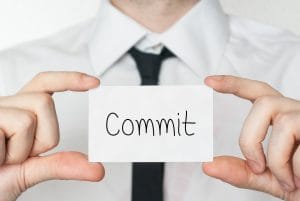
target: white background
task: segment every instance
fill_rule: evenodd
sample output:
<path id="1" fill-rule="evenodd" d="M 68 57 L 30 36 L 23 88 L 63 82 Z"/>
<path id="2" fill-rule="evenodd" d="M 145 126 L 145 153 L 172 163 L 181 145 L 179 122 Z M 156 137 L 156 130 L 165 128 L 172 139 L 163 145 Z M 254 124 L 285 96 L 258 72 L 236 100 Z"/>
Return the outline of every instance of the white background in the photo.
<path id="1" fill-rule="evenodd" d="M 95 15 L 100 0 L 0 0 L 0 50 L 22 42 L 46 36 L 63 28 L 84 20 Z M 288 29 L 299 35 L 300 35 L 300 0 L 221 0 L 223 6 L 226 12 L 237 15 L 245 16 Z"/>

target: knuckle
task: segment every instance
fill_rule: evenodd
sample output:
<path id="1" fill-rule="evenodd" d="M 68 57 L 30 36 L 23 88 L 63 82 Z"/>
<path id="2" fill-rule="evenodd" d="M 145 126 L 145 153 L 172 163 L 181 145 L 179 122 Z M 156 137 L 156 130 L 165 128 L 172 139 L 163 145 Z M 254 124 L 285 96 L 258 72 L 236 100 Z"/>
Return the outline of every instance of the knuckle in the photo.
<path id="1" fill-rule="evenodd" d="M 14 156 L 13 157 L 9 151 L 6 153 L 5 159 L 5 163 L 9 165 L 9 164 L 13 164 L 17 163 L 17 161 Z"/>
<path id="2" fill-rule="evenodd" d="M 282 95 L 268 83 L 264 82 L 259 82 L 261 83 L 260 87 L 261 85 L 261 88 L 266 90 L 269 92 L 267 92 L 269 96 L 283 97 L 282 96 Z"/>
<path id="3" fill-rule="evenodd" d="M 84 83 L 84 79 L 86 76 L 86 74 L 85 73 L 81 73 L 77 72 L 73 74 L 75 74 L 74 77 L 75 75 L 77 82 L 78 80 L 78 84 L 80 84 Z"/>
<path id="4" fill-rule="evenodd" d="M 241 149 L 243 149 L 247 147 L 248 147 L 249 143 L 247 139 L 245 137 L 241 136 L 239 139 L 239 145 Z"/>
<path id="5" fill-rule="evenodd" d="M 51 95 L 50 95 L 46 93 L 38 93 L 37 95 L 36 93 L 36 98 L 38 102 L 38 106 L 41 108 L 50 107 L 54 106 L 54 102 Z"/>
<path id="6" fill-rule="evenodd" d="M 236 84 L 236 78 L 232 76 L 226 76 L 223 78 L 226 86 L 230 89 L 231 89 L 232 94 L 233 93 L 237 93 L 240 89 L 239 85 Z"/>
<path id="7" fill-rule="evenodd" d="M 36 121 L 36 117 L 33 113 L 25 111 L 21 114 L 20 113 L 19 120 L 19 127 L 18 127 L 21 132 L 24 133 L 29 134 L 32 132 L 28 132 L 28 131 L 33 129 L 35 126 L 37 119 Z"/>
<path id="8" fill-rule="evenodd" d="M 273 121 L 273 123 L 275 127 L 285 129 L 289 129 L 289 130 L 293 129 L 294 125 L 294 118 L 288 113 L 280 113 L 276 115 Z"/>
<path id="9" fill-rule="evenodd" d="M 241 134 L 239 138 L 239 144 L 240 148 L 244 149 L 251 150 L 257 147 L 255 146 L 256 144 L 255 140 L 249 135 Z"/>
<path id="10" fill-rule="evenodd" d="M 6 159 L 5 163 L 9 165 L 14 164 L 18 164 L 23 162 L 27 159 L 26 158 L 25 156 L 17 155 L 13 154 L 8 151 L 6 154 L 5 160 Z"/>
<path id="11" fill-rule="evenodd" d="M 43 149 L 47 151 L 52 149 L 58 146 L 59 142 L 59 137 L 54 137 L 42 143 L 42 145 Z"/>
<path id="12" fill-rule="evenodd" d="M 255 145 L 254 147 L 253 144 L 250 140 L 245 138 L 246 137 L 240 137 L 239 140 L 239 144 L 240 148 L 243 153 L 248 159 L 252 159 L 254 154 L 253 150 L 255 149 Z"/>
<path id="13" fill-rule="evenodd" d="M 273 96 L 263 96 L 259 97 L 255 100 L 254 105 L 255 106 L 268 107 L 272 106 L 275 99 L 275 97 Z"/>
<path id="14" fill-rule="evenodd" d="M 46 76 L 50 73 L 48 72 L 40 72 L 34 76 L 33 81 L 40 82 L 44 80 L 46 78 L 44 77 L 48 77 Z"/>
<path id="15" fill-rule="evenodd" d="M 59 142 L 59 138 L 57 137 L 53 138 L 49 143 L 49 144 L 48 148 L 51 149 L 57 146 L 58 146 Z"/>
<path id="16" fill-rule="evenodd" d="M 46 71 L 42 72 L 39 72 L 39 73 L 35 75 L 34 79 L 42 79 L 48 75 L 50 73 Z"/>
<path id="17" fill-rule="evenodd" d="M 288 113 L 279 113 L 279 115 L 278 113 L 274 119 L 274 122 L 279 124 L 283 124 L 291 121 L 291 119 Z"/>

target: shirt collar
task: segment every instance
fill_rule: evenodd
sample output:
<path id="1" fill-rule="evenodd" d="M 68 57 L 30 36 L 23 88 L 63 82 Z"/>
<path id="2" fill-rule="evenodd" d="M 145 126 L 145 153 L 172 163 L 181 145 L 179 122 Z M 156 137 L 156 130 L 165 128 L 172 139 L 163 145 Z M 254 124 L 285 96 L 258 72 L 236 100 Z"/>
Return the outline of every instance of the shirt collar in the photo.
<path id="1" fill-rule="evenodd" d="M 102 74 L 136 43 L 147 33 L 146 29 L 124 14 L 117 9 L 107 0 L 102 0 L 100 6 L 99 13 L 97 17 L 95 26 L 88 45 L 91 59 L 92 65 L 97 75 Z"/>
<path id="2" fill-rule="evenodd" d="M 200 77 L 215 73 L 223 56 L 229 36 L 229 29 L 228 18 L 223 11 L 218 0 L 202 0 L 196 5 L 183 17 L 164 33 L 160 34 L 159 38 L 164 45 L 168 48 L 192 70 Z M 132 19 L 121 12 L 110 4 L 109 0 L 103 0 L 101 4 L 94 31 L 89 42 L 89 48 L 92 65 L 97 75 L 104 73 L 110 67 L 133 46 L 145 38 L 150 32 Z"/>

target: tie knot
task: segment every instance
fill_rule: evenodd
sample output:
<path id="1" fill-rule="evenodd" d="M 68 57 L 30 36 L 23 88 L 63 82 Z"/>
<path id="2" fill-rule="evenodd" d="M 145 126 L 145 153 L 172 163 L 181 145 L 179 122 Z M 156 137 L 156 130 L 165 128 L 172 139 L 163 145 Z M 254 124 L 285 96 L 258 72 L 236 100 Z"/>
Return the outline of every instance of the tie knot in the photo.
<path id="1" fill-rule="evenodd" d="M 161 66 L 162 62 L 167 59 L 173 57 L 175 57 L 175 55 L 165 47 L 163 49 L 159 55 L 148 53 L 142 52 L 134 47 L 130 49 L 128 53 L 132 56 L 136 63 L 142 81 L 142 85 L 157 85 L 158 83 L 158 79 Z"/>

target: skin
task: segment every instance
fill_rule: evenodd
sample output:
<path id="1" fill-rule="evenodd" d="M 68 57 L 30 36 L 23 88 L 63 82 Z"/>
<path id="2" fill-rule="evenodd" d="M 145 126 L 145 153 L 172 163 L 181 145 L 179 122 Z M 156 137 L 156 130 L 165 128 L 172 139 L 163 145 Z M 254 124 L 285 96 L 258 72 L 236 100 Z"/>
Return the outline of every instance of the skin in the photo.
<path id="1" fill-rule="evenodd" d="M 229 76 L 213 76 L 206 78 L 205 83 L 214 89 L 218 92 L 233 94 L 241 98 L 251 101 L 253 105 L 244 123 L 239 140 L 240 147 L 245 159 L 238 158 L 233 156 L 224 156 L 216 157 L 212 163 L 207 163 L 203 164 L 203 171 L 209 176 L 214 177 L 237 187 L 255 190 L 265 192 L 287 201 L 295 201 L 300 200 L 300 150 L 299 146 L 300 132 L 300 102 L 289 98 L 285 97 L 266 83 Z M 268 128 L 272 126 L 272 130 L 268 144 L 268 150 L 263 150 L 262 143 L 266 138 Z"/>
<path id="2" fill-rule="evenodd" d="M 188 12 L 199 0 L 111 0 L 111 3 L 122 12 L 153 32 L 157 33 L 161 33 L 165 31 L 169 28 Z"/>
<path id="3" fill-rule="evenodd" d="M 77 72 L 45 72 L 38 75 L 21 90 L 17 94 L 7 97 L 0 97 L 0 195 L 1 201 L 14 201 L 23 192 L 30 187 L 43 181 L 56 179 L 65 180 L 100 181 L 104 175 L 104 169 L 101 164 L 88 162 L 86 155 L 76 152 L 62 152 L 53 154 L 46 156 L 38 156 L 54 148 L 59 143 L 59 128 L 54 103 L 52 97 L 52 93 L 67 91 L 86 91 L 99 85 L 99 79 Z"/>
<path id="4" fill-rule="evenodd" d="M 77 72 L 45 72 L 38 75 L 18 93 L 12 96 L 0 98 L 0 192 L 0 196 L 3 201 L 14 201 L 23 192 L 30 187 L 44 181 L 56 179 L 91 181 L 100 181 L 104 175 L 103 165 L 96 163 L 88 163 L 86 155 L 76 152 L 65 152 L 57 153 L 47 156 L 38 156 L 52 149 L 58 144 L 59 138 L 58 126 L 54 103 L 51 95 L 56 92 L 70 91 L 86 91 L 99 85 L 99 79 Z M 240 146 L 246 160 L 230 156 L 224 156 L 216 157 L 213 162 L 203 164 L 203 171 L 208 175 L 226 182 L 240 188 L 245 188 L 265 192 L 288 201 L 296 201 L 300 199 L 300 159 L 300 153 L 298 143 L 300 136 L 300 102 L 283 96 L 266 83 L 230 76 L 211 76 L 206 78 L 205 83 L 219 92 L 233 94 L 239 97 L 253 102 L 253 106 L 244 124 L 240 137 Z M 267 134 L 267 130 L 272 124 L 273 128 L 270 139 L 266 156 L 261 145 Z"/>
<path id="5" fill-rule="evenodd" d="M 104 176 L 104 168 L 100 163 L 88 163 L 86 155 L 76 152 L 64 152 L 56 153 L 46 156 L 40 156 L 55 147 L 59 142 L 59 129 L 54 102 L 52 98 L 53 93 L 68 91 L 85 91 L 97 87 L 100 83 L 98 79 L 79 72 L 45 72 L 37 75 L 16 94 L 8 97 L 0 97 L 0 195 L 1 201 L 14 201 L 27 189 L 41 182 L 54 179 L 63 180 L 100 181 Z M 265 83 L 231 76 L 209 76 L 204 83 L 221 93 L 233 94 L 239 97 L 253 102 L 253 106 L 244 124 L 240 137 L 240 147 L 246 159 L 237 158 L 233 156 L 217 156 L 213 162 L 203 164 L 203 171 L 208 175 L 226 182 L 237 187 L 250 189 L 265 192 L 288 201 L 295 201 L 300 200 L 300 150 L 298 143 L 300 136 L 300 102 L 283 96 L 277 91 Z M 196 4 L 198 0 L 112 0 L 113 5 L 153 32 L 164 32 L 177 21 Z M 267 130 L 271 125 L 273 129 L 270 138 L 269 147 L 265 156 L 261 144 L 267 134 Z"/>

